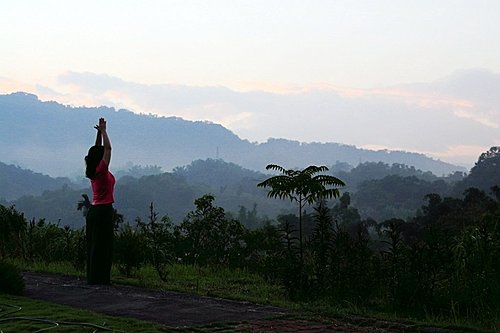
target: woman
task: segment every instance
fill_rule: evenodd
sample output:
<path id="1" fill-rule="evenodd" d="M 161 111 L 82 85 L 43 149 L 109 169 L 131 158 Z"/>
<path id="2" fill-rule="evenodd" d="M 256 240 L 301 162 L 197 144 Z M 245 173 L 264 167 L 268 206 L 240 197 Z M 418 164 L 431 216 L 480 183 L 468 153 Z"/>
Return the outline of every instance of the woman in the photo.
<path id="1" fill-rule="evenodd" d="M 88 154 L 85 158 L 86 166 L 86 177 L 90 179 L 93 195 L 93 200 L 86 217 L 87 257 L 87 280 L 88 284 L 110 284 L 110 277 L 112 258 L 113 228 L 113 220 L 114 210 L 112 205 L 114 201 L 113 193 L 114 189 L 115 179 L 108 169 L 111 157 L 111 144 L 106 129 L 106 122 L 103 118 L 99 118 L 99 125 L 95 126 L 97 133 L 95 145 L 89 149 Z"/>

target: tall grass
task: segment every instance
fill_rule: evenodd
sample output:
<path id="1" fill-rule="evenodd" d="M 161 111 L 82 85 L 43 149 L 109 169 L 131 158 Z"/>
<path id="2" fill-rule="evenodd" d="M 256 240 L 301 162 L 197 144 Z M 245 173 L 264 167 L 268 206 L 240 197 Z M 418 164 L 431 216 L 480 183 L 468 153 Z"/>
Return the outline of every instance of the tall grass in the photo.
<path id="1" fill-rule="evenodd" d="M 117 270 L 113 270 L 113 282 L 131 284 L 143 287 L 176 291 L 201 295 L 206 296 L 210 296 L 249 301 L 264 304 L 269 304 L 285 306 L 291 304 L 287 299 L 286 293 L 283 287 L 276 283 L 267 282 L 260 276 L 243 269 L 213 268 L 198 268 L 192 265 L 174 264 L 170 267 L 169 277 L 166 282 L 161 281 L 152 265 L 142 266 L 132 277 L 128 278 L 118 274 Z"/>

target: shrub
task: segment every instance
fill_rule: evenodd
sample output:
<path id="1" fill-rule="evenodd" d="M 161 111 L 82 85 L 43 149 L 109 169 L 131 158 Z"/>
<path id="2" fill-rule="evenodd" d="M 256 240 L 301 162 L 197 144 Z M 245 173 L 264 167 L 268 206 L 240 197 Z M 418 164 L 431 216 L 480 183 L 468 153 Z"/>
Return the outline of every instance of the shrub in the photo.
<path id="1" fill-rule="evenodd" d="M 21 295 L 23 293 L 25 285 L 24 286 L 24 281 L 20 272 L 17 267 L 11 264 L 3 262 L 0 262 L 0 292 L 17 295 Z"/>
<path id="2" fill-rule="evenodd" d="M 116 236 L 114 242 L 114 258 L 118 266 L 119 271 L 129 277 L 130 277 L 133 270 L 140 268 L 142 262 L 144 258 L 144 251 L 145 243 L 141 234 L 138 230 L 133 228 L 128 224 L 120 226 L 120 231 Z"/>
<path id="3" fill-rule="evenodd" d="M 160 279 L 166 283 L 170 267 L 173 261 L 174 253 L 174 244 L 173 225 L 168 216 L 165 216 L 158 222 L 158 215 L 154 208 L 153 204 L 151 201 L 150 208 L 149 222 L 144 222 L 139 218 L 136 219 L 138 229 L 144 238 L 146 245 L 146 255 L 155 268 Z"/>

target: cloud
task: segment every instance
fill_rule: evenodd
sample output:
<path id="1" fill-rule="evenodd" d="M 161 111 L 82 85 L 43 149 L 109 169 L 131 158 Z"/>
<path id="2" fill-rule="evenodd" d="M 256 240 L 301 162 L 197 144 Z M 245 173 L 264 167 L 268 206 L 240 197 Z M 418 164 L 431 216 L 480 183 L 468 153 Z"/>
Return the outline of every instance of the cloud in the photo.
<path id="1" fill-rule="evenodd" d="M 40 98 L 53 99 L 67 104 L 92 106 L 103 105 L 125 108 L 138 113 L 176 116 L 191 120 L 206 120 L 221 124 L 247 140 L 262 142 L 271 137 L 285 138 L 306 142 L 338 142 L 365 147 L 422 152 L 441 159 L 470 166 L 481 152 L 496 144 L 500 135 L 500 96 L 500 75 L 482 70 L 474 70 L 456 73 L 434 82 L 402 85 L 375 89 L 355 89 L 335 86 L 324 83 L 306 85 L 248 82 L 231 89 L 220 86 L 191 86 L 171 84 L 151 85 L 130 82 L 106 75 L 69 72 L 62 74 L 58 79 L 58 85 L 52 88 L 34 87 L 41 93 Z"/>
<path id="2" fill-rule="evenodd" d="M 32 84 L 29 84 L 3 77 L 0 77 L 0 92 L 5 93 L 11 93 L 21 91 L 32 92 L 37 90 L 36 86 Z"/>
<path id="3" fill-rule="evenodd" d="M 460 109 L 458 109 L 454 111 L 454 113 L 457 117 L 463 117 L 461 118 L 471 119 L 485 126 L 497 129 L 499 128 L 499 124 L 491 119 L 489 117 L 466 110 Z"/>
<path id="4" fill-rule="evenodd" d="M 489 149 L 489 147 L 485 148 L 484 146 L 474 145 L 458 145 L 454 146 L 449 146 L 446 150 L 437 152 L 427 152 L 429 155 L 449 157 L 465 157 L 474 156 L 479 157 L 479 155 Z"/>
<path id="5" fill-rule="evenodd" d="M 457 164 L 471 167 L 472 163 L 476 161 L 480 154 L 488 150 L 491 147 L 480 145 L 455 145 L 453 146 L 449 146 L 441 150 L 430 150 L 414 151 L 414 152 L 423 154 L 434 158 L 438 158 L 442 160 L 453 160 Z M 404 147 L 375 145 L 368 144 L 360 147 L 365 149 L 378 151 L 383 150 L 402 151 L 406 150 Z M 496 140 L 492 146 L 500 144 L 500 140 Z"/>

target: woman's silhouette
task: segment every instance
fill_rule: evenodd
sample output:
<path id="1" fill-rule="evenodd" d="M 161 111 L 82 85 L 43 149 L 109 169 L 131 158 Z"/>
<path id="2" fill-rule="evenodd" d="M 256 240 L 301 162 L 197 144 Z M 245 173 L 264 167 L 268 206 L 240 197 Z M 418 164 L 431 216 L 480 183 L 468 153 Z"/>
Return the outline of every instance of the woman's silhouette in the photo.
<path id="1" fill-rule="evenodd" d="M 86 177 L 90 179 L 93 195 L 93 200 L 86 217 L 87 259 L 87 282 L 90 284 L 109 284 L 112 259 L 113 227 L 113 220 L 114 210 L 112 205 L 114 201 L 113 190 L 114 192 L 115 178 L 109 171 L 109 167 L 111 156 L 111 144 L 106 129 L 106 122 L 103 118 L 99 118 L 99 124 L 95 126 L 97 133 L 95 145 L 90 148 L 85 158 L 86 166 Z"/>

